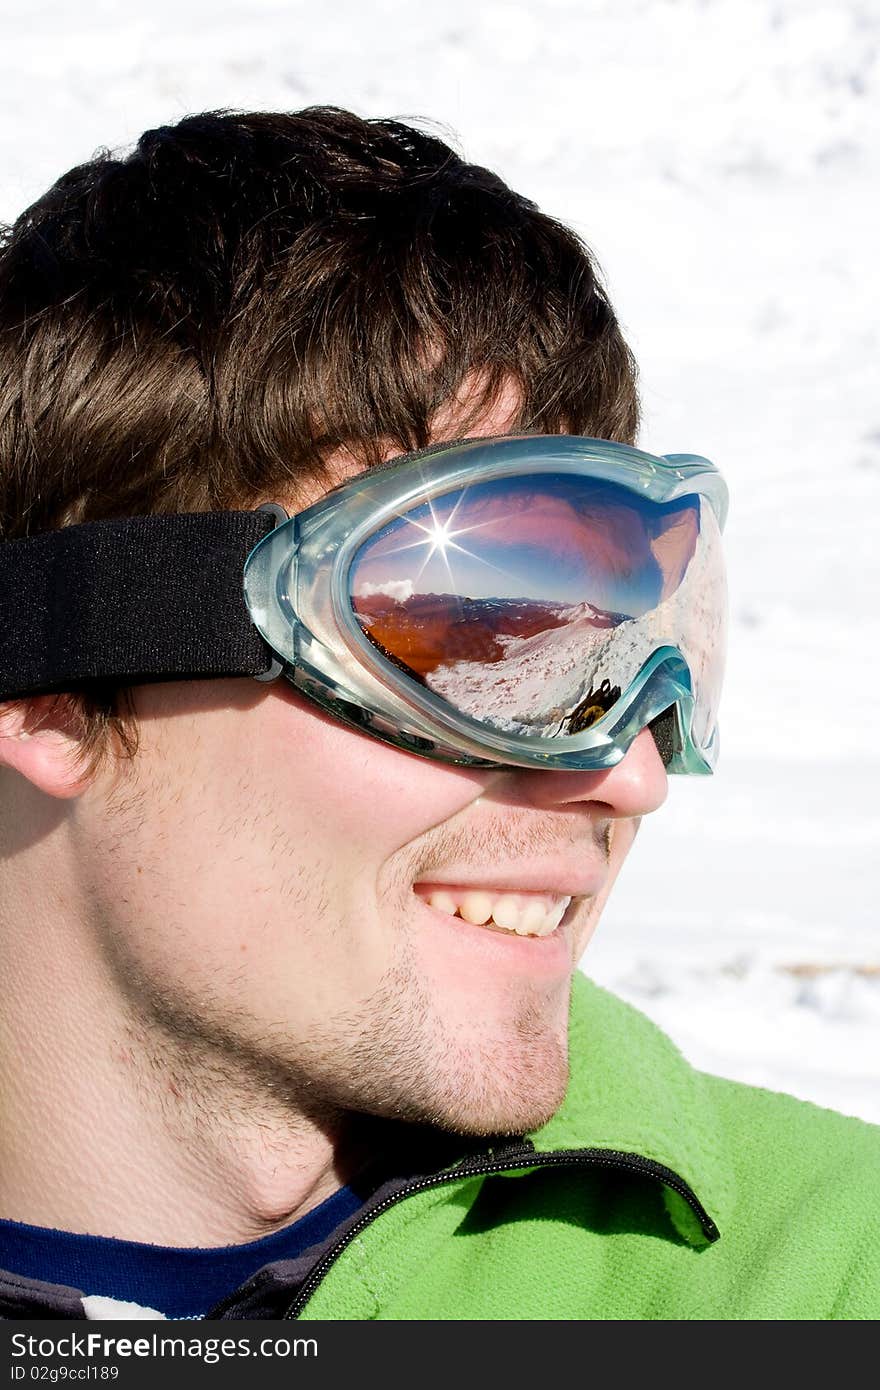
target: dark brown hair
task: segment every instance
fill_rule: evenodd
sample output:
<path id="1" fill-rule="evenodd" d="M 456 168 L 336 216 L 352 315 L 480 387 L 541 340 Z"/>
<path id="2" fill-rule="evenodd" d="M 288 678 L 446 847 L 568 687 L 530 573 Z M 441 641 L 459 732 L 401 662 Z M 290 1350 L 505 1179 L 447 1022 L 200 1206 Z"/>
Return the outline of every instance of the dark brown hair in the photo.
<path id="1" fill-rule="evenodd" d="M 206 113 L 145 133 L 127 158 L 104 153 L 64 175 L 0 239 L 0 540 L 102 517 L 232 508 L 296 494 L 304 479 L 329 482 L 325 460 L 344 445 L 368 468 L 390 447 L 406 451 L 428 444 L 432 418 L 476 372 L 483 388 L 472 404 L 474 420 L 509 376 L 520 385 L 523 405 L 517 429 L 580 433 L 633 443 L 638 423 L 636 368 L 587 249 L 577 237 L 485 169 L 469 164 L 437 137 L 408 125 L 321 107 L 294 113 Z M 90 755 L 103 744 L 108 725 L 124 736 L 122 691 L 98 689 L 76 694 Z"/>

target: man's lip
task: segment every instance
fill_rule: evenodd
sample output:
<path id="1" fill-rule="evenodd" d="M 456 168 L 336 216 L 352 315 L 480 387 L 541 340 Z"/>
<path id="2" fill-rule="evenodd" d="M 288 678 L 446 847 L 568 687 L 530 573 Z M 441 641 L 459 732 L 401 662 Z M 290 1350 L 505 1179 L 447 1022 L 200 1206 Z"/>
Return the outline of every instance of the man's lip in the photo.
<path id="1" fill-rule="evenodd" d="M 456 872 L 446 869 L 441 874 L 433 872 L 413 884 L 413 890 L 420 894 L 439 889 L 466 891 L 542 893 L 574 898 L 596 896 L 606 881 L 607 871 L 605 865 L 568 871 L 531 865 L 527 867 L 520 865 L 504 873 L 495 868 L 484 876 L 475 877 L 472 872 Z"/>

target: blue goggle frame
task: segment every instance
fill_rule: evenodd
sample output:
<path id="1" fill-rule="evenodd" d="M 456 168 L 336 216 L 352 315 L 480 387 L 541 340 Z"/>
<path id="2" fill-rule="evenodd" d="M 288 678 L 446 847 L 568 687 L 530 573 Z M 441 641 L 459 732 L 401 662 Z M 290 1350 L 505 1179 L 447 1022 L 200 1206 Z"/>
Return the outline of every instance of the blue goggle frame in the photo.
<path id="1" fill-rule="evenodd" d="M 719 754 L 717 711 L 724 665 L 727 607 L 721 535 L 727 516 L 728 490 L 714 464 L 696 455 L 655 456 L 619 443 L 578 436 L 524 435 L 454 442 L 397 458 L 352 478 L 288 520 L 279 507 L 277 527 L 254 547 L 244 567 L 244 596 L 251 620 L 279 661 L 267 675 L 283 674 L 305 695 L 341 721 L 406 751 L 452 764 L 597 771 L 617 764 L 644 727 L 665 730 L 658 742 L 669 773 L 703 775 L 713 772 Z M 699 499 L 699 580 L 657 609 L 657 635 L 651 651 L 630 671 L 614 703 L 589 728 L 547 736 L 493 726 L 456 706 L 367 638 L 352 599 L 352 575 L 366 546 L 388 524 L 448 495 L 489 481 L 547 475 L 612 485 L 660 510 L 681 497 Z"/>

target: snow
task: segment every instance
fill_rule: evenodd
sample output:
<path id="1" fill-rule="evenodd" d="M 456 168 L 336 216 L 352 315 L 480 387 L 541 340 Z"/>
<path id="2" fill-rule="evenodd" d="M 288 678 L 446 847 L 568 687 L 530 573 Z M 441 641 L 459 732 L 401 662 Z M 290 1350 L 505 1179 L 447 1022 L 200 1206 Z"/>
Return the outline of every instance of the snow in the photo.
<path id="1" fill-rule="evenodd" d="M 293 108 L 317 102 L 349 106 L 363 114 L 437 120 L 463 150 L 579 230 L 599 257 L 614 302 L 641 365 L 645 418 L 640 445 L 655 452 L 701 452 L 718 462 L 732 489 L 727 529 L 732 628 L 721 714 L 722 758 L 715 778 L 673 778 L 665 807 L 646 819 L 583 966 L 658 1020 L 697 1064 L 880 1122 L 880 946 L 876 905 L 880 876 L 878 653 L 880 649 L 880 401 L 877 390 L 878 322 L 880 11 L 872 0 L 514 0 L 417 6 L 400 0 L 339 0 L 323 9 L 294 0 L 154 0 L 148 8 L 97 0 L 85 9 L 50 0 L 0 0 L 0 217 L 12 218 L 64 170 L 103 146 L 122 146 L 150 126 L 208 107 Z"/>

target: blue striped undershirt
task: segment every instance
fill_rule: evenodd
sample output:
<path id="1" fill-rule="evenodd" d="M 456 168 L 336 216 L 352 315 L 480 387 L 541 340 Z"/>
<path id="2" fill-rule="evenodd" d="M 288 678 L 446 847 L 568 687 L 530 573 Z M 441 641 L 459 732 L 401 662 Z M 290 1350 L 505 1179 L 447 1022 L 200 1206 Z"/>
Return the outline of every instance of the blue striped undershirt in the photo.
<path id="1" fill-rule="evenodd" d="M 296 1258 L 311 1246 L 323 1241 L 363 1205 L 363 1199 L 346 1185 L 295 1222 L 277 1232 L 247 1244 L 213 1248 L 188 1248 L 168 1247 L 38 1227 L 0 1219 L 0 1268 L 43 1282 L 71 1287 L 87 1295 L 101 1295 L 155 1309 L 172 1318 L 200 1317 L 269 1262 Z"/>

